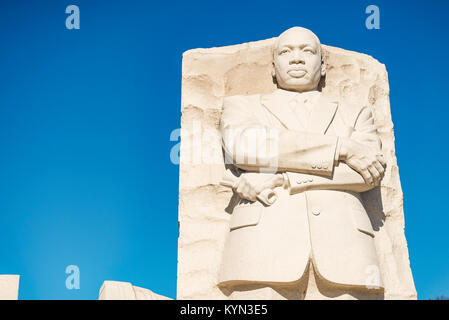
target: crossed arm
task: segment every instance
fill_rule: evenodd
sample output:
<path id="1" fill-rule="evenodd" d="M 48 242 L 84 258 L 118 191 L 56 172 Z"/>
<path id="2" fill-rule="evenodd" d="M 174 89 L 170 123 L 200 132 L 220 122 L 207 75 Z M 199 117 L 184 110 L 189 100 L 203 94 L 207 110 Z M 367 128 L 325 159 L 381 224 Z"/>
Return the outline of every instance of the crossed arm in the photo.
<path id="1" fill-rule="evenodd" d="M 365 192 L 379 185 L 384 175 L 385 165 L 381 151 L 381 143 L 377 133 L 372 114 L 368 108 L 364 108 L 360 113 L 357 119 L 354 130 L 349 138 L 343 137 L 339 138 L 339 142 L 345 144 L 356 144 L 356 150 L 349 153 L 358 153 L 355 158 L 348 159 L 348 151 L 340 149 L 336 158 L 338 159 L 333 169 L 333 173 L 331 177 L 326 177 L 301 173 L 287 173 L 289 180 L 291 193 L 295 193 L 310 190 L 328 189 L 333 190 L 347 190 L 357 192 Z"/>
<path id="2" fill-rule="evenodd" d="M 238 106 L 234 100 L 225 104 L 221 120 L 221 128 L 223 136 L 223 146 L 227 155 L 231 158 L 234 165 L 246 171 L 246 177 L 240 185 L 236 187 L 238 193 L 245 198 L 253 198 L 254 189 L 261 189 L 259 185 L 275 187 L 288 184 L 291 192 L 296 193 L 308 190 L 320 189 L 347 190 L 358 192 L 364 192 L 378 185 L 384 174 L 385 163 L 381 155 L 381 147 L 371 112 L 368 108 L 363 108 L 358 116 L 351 137 L 334 137 L 326 135 L 314 134 L 285 129 L 273 129 L 263 125 L 251 112 L 250 108 L 243 108 Z M 277 173 L 261 182 L 260 178 L 251 180 L 255 175 L 251 173 L 270 169 Z M 253 146 L 265 146 L 264 153 Z M 258 137 L 253 141 L 248 141 L 252 131 L 254 137 Z M 251 184 L 258 184 L 259 188 L 251 188 Z M 265 133 L 274 130 L 274 136 Z M 229 129 L 233 134 L 228 134 Z"/>

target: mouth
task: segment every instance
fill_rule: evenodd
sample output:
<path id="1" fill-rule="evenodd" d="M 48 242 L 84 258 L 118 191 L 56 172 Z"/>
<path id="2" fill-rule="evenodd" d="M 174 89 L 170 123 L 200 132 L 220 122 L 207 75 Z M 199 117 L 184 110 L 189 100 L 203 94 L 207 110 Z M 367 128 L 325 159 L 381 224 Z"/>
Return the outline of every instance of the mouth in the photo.
<path id="1" fill-rule="evenodd" d="M 296 78 L 300 78 L 304 76 L 307 72 L 306 70 L 302 69 L 291 69 L 286 73 L 292 77 Z"/>

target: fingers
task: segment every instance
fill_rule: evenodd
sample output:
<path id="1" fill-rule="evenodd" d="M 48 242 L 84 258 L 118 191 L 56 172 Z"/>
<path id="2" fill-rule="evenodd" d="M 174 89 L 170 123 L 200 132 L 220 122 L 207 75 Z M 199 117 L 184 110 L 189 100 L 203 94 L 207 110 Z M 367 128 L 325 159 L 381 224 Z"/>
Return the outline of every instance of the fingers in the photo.
<path id="1" fill-rule="evenodd" d="M 381 153 L 375 154 L 368 152 L 364 154 L 362 152 L 360 155 L 347 159 L 347 164 L 360 174 L 363 178 L 366 183 L 372 186 L 379 186 L 380 182 L 384 176 L 386 165 L 383 155 Z"/>
<path id="2" fill-rule="evenodd" d="M 375 160 L 374 165 L 379 173 L 380 174 L 380 178 L 381 180 L 384 176 L 385 172 L 385 168 L 380 162 L 376 161 Z"/>
<path id="3" fill-rule="evenodd" d="M 256 201 L 257 199 L 257 194 L 258 194 L 244 175 L 241 175 L 239 183 L 235 191 L 241 198 L 252 201 Z"/>
<path id="4" fill-rule="evenodd" d="M 263 176 L 253 174 L 241 175 L 237 184 L 234 189 L 237 194 L 242 198 L 252 201 L 256 201 L 259 194 L 265 190 L 275 188 L 279 182 L 279 177 L 275 175 Z"/>
<path id="5" fill-rule="evenodd" d="M 366 184 L 373 185 L 374 181 L 373 182 L 373 178 L 368 169 L 362 169 L 359 173 L 361 174 Z"/>
<path id="6" fill-rule="evenodd" d="M 374 180 L 375 185 L 380 185 L 380 182 L 383 178 L 385 173 L 386 163 L 382 154 L 377 154 L 369 167 L 369 170 L 373 177 L 375 181 Z"/>
<path id="7" fill-rule="evenodd" d="M 361 175 L 365 182 L 366 183 L 370 185 L 374 184 L 373 183 L 373 178 L 365 163 L 361 161 L 353 160 L 348 162 L 348 165 L 351 167 Z"/>
<path id="8" fill-rule="evenodd" d="M 374 185 L 376 181 L 376 176 L 380 175 L 377 171 L 377 175 L 376 173 L 371 167 L 368 163 L 370 163 L 366 161 L 361 161 L 353 160 L 347 163 L 351 167 L 361 175 L 367 185 Z"/>
<path id="9" fill-rule="evenodd" d="M 379 162 L 382 166 L 382 167 L 386 168 L 387 165 L 385 160 L 383 154 L 377 154 L 376 157 L 377 161 L 379 161 Z"/>
<path id="10" fill-rule="evenodd" d="M 381 179 L 381 175 L 377 169 L 375 165 L 372 164 L 368 166 L 368 170 L 371 175 L 371 176 L 373 180 L 373 184 L 371 184 L 376 186 L 379 185 L 380 179 Z"/>

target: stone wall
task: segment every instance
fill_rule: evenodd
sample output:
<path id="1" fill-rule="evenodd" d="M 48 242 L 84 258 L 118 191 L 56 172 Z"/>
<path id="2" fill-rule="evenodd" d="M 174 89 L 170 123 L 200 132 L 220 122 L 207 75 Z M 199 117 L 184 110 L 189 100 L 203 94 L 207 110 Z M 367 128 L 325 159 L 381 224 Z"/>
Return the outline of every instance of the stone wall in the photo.
<path id="1" fill-rule="evenodd" d="M 18 298 L 19 284 L 20 276 L 18 275 L 0 275 L 0 300 L 17 300 Z"/>

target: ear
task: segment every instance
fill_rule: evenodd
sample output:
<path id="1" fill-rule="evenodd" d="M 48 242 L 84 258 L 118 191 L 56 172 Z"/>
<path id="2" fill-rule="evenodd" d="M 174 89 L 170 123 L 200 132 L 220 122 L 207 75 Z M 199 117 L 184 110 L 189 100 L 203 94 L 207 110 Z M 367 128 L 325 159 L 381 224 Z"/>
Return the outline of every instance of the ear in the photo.
<path id="1" fill-rule="evenodd" d="M 324 61 L 322 59 L 321 64 L 321 75 L 323 78 L 326 74 L 326 65 Z"/>
<path id="2" fill-rule="evenodd" d="M 276 47 L 273 47 L 272 50 L 272 57 L 271 74 L 273 79 L 275 79 L 276 76 L 275 71 L 275 61 L 276 51 Z"/>

